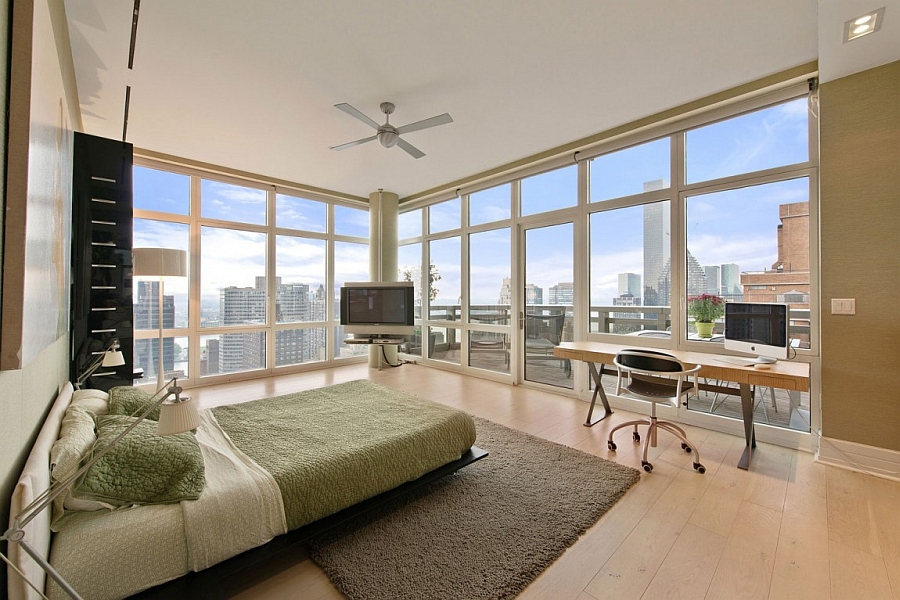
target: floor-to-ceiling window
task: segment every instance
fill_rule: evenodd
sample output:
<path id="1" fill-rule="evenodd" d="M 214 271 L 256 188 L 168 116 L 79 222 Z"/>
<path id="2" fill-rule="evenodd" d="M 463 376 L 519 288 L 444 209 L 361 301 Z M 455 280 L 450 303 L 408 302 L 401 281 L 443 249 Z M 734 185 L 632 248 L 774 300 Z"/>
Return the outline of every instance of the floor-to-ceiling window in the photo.
<path id="1" fill-rule="evenodd" d="M 512 381 L 567 387 L 579 393 L 588 384 L 584 368 L 552 358 L 552 346 L 568 339 L 598 339 L 647 346 L 721 352 L 721 318 L 714 323 L 712 337 L 702 337 L 688 308 L 693 295 L 715 295 L 726 301 L 782 302 L 790 305 L 791 353 L 799 360 L 816 361 L 816 122 L 808 109 L 806 91 L 795 87 L 616 137 L 575 152 L 427 200 L 400 203 L 397 278 L 416 282 L 417 330 L 400 348 L 430 364 Z M 136 237 L 156 246 L 186 248 L 191 254 L 189 278 L 164 284 L 163 342 L 155 342 L 154 321 L 147 320 L 137 336 L 147 358 L 147 373 L 184 371 L 192 378 L 243 373 L 333 360 L 366 350 L 341 344 L 344 334 L 335 321 L 334 305 L 341 283 L 368 279 L 368 215 L 364 206 L 243 181 L 146 164 L 136 170 Z M 784 399 L 774 390 L 757 390 L 757 421 L 808 430 L 811 408 L 809 395 Z M 719 397 L 691 402 L 690 411 L 729 417 L 736 398 Z M 144 297 L 153 297 L 152 282 L 147 282 Z"/>
<path id="2" fill-rule="evenodd" d="M 814 163 L 811 159 L 814 138 L 806 94 L 761 106 L 753 106 L 655 139 L 603 153 L 589 161 L 590 332 L 600 339 L 633 340 L 635 344 L 723 353 L 724 304 L 730 302 L 787 303 L 790 307 L 789 335 L 791 359 L 813 348 L 811 320 L 811 267 L 815 245 Z M 754 389 L 755 421 L 806 432 L 810 427 L 810 395 L 767 388 Z M 687 404 L 691 411 L 738 418 L 742 412 L 740 398 L 719 392 L 702 393 Z M 702 303 L 717 305 L 711 331 L 699 331 L 698 316 Z"/>
<path id="3" fill-rule="evenodd" d="M 528 362 L 527 340 L 539 336 L 527 327 L 550 327 L 550 319 L 525 318 L 559 313 L 566 320 L 561 335 L 552 340 L 593 339 L 647 346 L 723 353 L 721 317 L 716 321 L 712 338 L 700 337 L 688 309 L 690 298 L 703 294 L 716 295 L 724 301 L 776 302 L 790 304 L 791 358 L 812 361 L 816 357 L 815 307 L 816 189 L 815 117 L 809 112 L 807 91 L 796 87 L 658 127 L 615 138 L 545 169 L 525 166 L 522 175 L 499 176 L 478 187 L 459 191 L 463 219 L 457 230 L 457 199 L 416 203 L 416 220 L 430 226 L 407 247 L 406 262 L 438 266 L 438 277 L 452 269 L 446 257 L 458 254 L 463 276 L 460 287 L 435 305 L 425 320 L 447 319 L 448 327 L 432 322 L 438 348 L 452 336 L 463 336 L 460 357 L 448 361 L 462 369 L 488 370 L 520 382 L 529 382 L 544 364 Z M 779 390 L 756 389 L 756 421 L 808 432 L 811 411 L 809 394 L 788 396 Z M 693 400 L 689 408 L 716 416 L 739 416 L 740 400 L 722 395 Z M 565 386 L 571 367 L 559 362 L 559 374 L 534 379 L 535 383 Z M 492 303 L 491 277 L 503 281 L 497 303 Z M 516 369 L 516 346 L 524 349 L 525 361 Z M 513 269 L 505 273 L 506 249 L 510 254 Z M 412 256 L 421 240 L 422 259 Z M 506 346 L 514 356 L 507 364 Z M 455 243 L 458 230 L 464 244 Z M 441 292 L 442 280 L 432 290 Z"/>
<path id="4" fill-rule="evenodd" d="M 368 279 L 368 211 L 364 205 L 352 206 L 301 192 L 139 160 L 134 168 L 135 218 L 135 247 L 180 249 L 188 253 L 188 277 L 137 278 L 134 297 L 136 366 L 143 368 L 147 385 L 175 375 L 194 383 L 202 379 L 242 376 L 329 361 L 359 352 L 339 342 L 343 339 L 334 308 L 341 282 Z"/>
<path id="5" fill-rule="evenodd" d="M 468 363 L 470 367 L 496 373 L 509 374 L 511 365 L 511 328 L 516 321 L 513 315 L 511 300 L 511 261 L 512 235 L 510 226 L 512 193 L 512 184 L 505 184 L 470 194 L 467 199 L 467 209 L 469 230 L 467 250 L 468 284 L 467 291 L 468 347 Z"/>

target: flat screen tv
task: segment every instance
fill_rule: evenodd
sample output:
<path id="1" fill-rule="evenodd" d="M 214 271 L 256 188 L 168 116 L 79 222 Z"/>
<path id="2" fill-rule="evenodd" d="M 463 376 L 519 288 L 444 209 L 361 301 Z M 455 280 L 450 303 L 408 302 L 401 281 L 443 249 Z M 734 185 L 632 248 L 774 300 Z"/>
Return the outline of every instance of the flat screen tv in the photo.
<path id="1" fill-rule="evenodd" d="M 755 362 L 764 363 L 774 363 L 778 359 L 787 359 L 789 350 L 788 328 L 789 324 L 789 309 L 788 304 L 768 303 L 727 302 L 725 306 L 725 321 L 724 344 L 725 349 L 756 354 Z"/>
<path id="2" fill-rule="evenodd" d="M 340 288 L 340 322 L 345 332 L 360 337 L 402 336 L 414 334 L 414 318 L 415 296 L 413 282 L 347 282 Z"/>

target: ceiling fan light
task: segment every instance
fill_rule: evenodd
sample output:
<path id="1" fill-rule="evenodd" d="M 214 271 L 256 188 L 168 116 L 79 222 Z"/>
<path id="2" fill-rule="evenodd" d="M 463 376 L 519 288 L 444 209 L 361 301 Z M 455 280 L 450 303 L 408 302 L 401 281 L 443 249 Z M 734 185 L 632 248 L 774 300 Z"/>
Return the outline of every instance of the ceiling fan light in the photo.
<path id="1" fill-rule="evenodd" d="M 382 146 L 386 148 L 390 148 L 394 146 L 398 143 L 399 139 L 399 135 L 394 131 L 379 131 L 377 134 L 377 138 L 379 142 Z"/>

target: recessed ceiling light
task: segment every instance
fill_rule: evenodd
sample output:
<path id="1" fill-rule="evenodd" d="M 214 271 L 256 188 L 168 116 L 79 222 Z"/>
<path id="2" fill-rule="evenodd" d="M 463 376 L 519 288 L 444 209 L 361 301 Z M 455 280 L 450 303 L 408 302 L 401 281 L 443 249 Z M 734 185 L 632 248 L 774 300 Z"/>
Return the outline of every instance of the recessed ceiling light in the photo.
<path id="1" fill-rule="evenodd" d="M 885 8 L 883 7 L 874 11 L 846 21 L 844 25 L 844 31 L 843 42 L 847 42 L 877 31 L 880 29 L 884 14 Z"/>

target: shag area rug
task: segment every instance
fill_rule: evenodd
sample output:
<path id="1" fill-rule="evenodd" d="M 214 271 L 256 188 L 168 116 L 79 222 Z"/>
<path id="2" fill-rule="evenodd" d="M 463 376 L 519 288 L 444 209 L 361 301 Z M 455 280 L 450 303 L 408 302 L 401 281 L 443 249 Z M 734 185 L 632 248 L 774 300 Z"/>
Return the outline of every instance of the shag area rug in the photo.
<path id="1" fill-rule="evenodd" d="M 490 453 L 487 457 L 395 503 L 358 518 L 312 541 L 311 558 L 322 568 L 336 587 L 351 600 L 469 600 L 514 598 L 587 530 L 641 477 L 638 470 L 504 427 L 476 416 L 477 445 Z"/>

